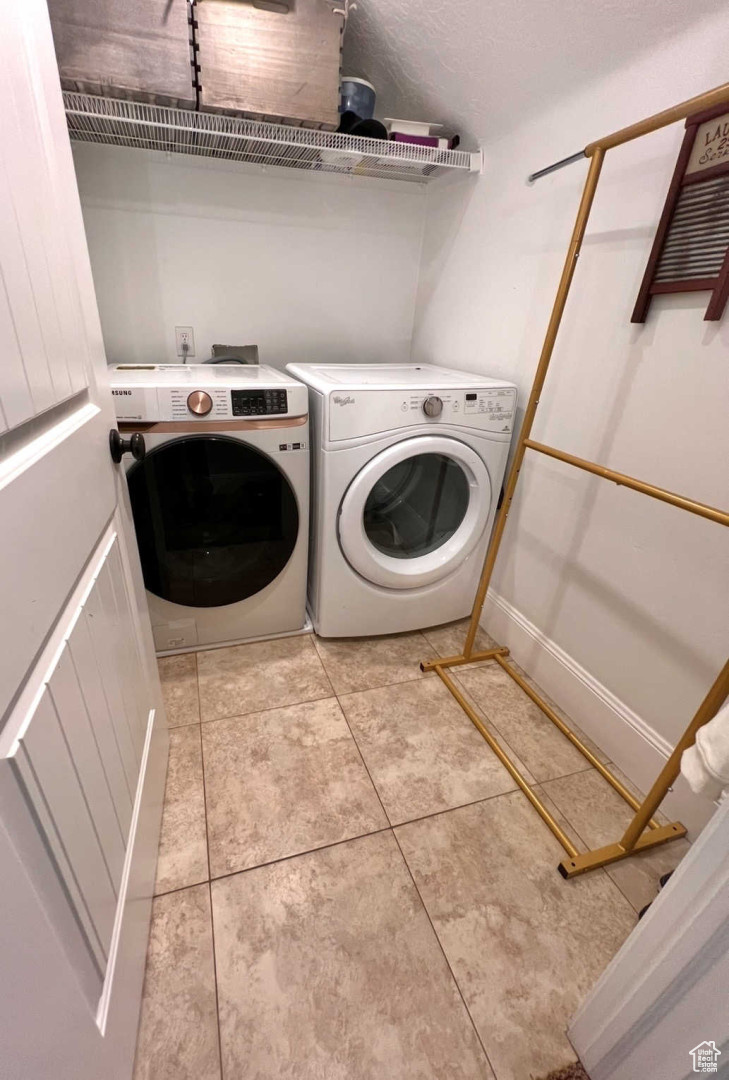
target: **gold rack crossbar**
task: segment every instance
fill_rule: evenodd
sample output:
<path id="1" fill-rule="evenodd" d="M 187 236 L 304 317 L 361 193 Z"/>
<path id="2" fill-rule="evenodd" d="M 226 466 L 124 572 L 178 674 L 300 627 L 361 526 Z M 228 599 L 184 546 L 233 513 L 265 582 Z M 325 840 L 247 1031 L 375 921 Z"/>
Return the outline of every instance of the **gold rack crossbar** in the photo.
<path id="1" fill-rule="evenodd" d="M 631 477 L 616 471 L 526 438 L 525 444 L 527 448 L 561 461 L 611 481 L 618 485 L 627 487 L 723 525 L 729 525 L 729 513 L 674 493 L 659 487 Z"/>
<path id="2" fill-rule="evenodd" d="M 728 513 L 530 439 L 531 432 L 588 221 L 606 151 L 692 115 L 729 102 L 729 82 L 590 144 L 583 151 L 590 165 L 514 455 L 479 582 L 462 654 L 421 663 L 423 671 L 435 671 L 566 851 L 568 856 L 558 867 L 566 879 L 686 835 L 686 829 L 679 821 L 661 826 L 653 817 L 679 772 L 681 755 L 695 740 L 696 732 L 714 716 L 729 693 L 729 661 L 725 664 L 644 800 L 640 803 L 507 660 L 509 650 L 499 647 L 474 653 L 474 644 L 483 607 L 527 448 L 728 527 Z M 487 727 L 446 669 L 480 661 L 496 661 L 635 811 L 633 819 L 619 842 L 581 854 Z"/>

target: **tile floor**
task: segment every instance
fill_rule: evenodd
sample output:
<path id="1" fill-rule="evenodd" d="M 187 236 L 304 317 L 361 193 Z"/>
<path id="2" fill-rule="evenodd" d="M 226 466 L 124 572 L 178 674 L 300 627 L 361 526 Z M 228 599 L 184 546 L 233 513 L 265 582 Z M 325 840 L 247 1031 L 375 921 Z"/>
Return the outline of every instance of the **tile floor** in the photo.
<path id="1" fill-rule="evenodd" d="M 368 640 L 330 641 L 305 636 L 165 658 L 159 662 L 171 730 L 170 761 L 134 1080 L 530 1080 L 575 1059 L 564 1030 L 571 1013 L 635 924 L 637 910 L 655 895 L 659 875 L 676 865 L 688 846 L 683 841 L 566 883 L 555 870 L 563 851 L 439 680 L 418 670 L 421 658 L 459 652 L 464 626 L 456 624 L 425 632 Z M 464 666 L 455 677 L 490 729 L 522 766 L 581 850 L 612 840 L 630 815 L 625 805 L 497 665 Z"/>

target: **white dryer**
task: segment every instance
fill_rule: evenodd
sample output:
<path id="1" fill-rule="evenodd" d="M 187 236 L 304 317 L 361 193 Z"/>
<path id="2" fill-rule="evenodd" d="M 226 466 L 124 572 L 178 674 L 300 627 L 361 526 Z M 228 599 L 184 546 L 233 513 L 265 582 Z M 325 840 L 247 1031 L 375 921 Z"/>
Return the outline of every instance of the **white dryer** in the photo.
<path id="1" fill-rule="evenodd" d="M 127 468 L 128 485 L 156 645 L 159 652 L 224 644 L 294 632 L 305 626 L 309 499 L 309 445 L 307 389 L 292 378 L 267 366 L 217 365 L 118 365 L 109 372 L 120 434 L 142 433 L 147 455 Z"/>
<path id="2" fill-rule="evenodd" d="M 289 364 L 286 369 L 308 386 L 312 439 L 312 517 L 308 598 L 316 632 L 326 637 L 386 634 L 434 625 L 462 617 L 469 613 L 494 518 L 516 416 L 516 387 L 510 383 L 431 365 Z"/>

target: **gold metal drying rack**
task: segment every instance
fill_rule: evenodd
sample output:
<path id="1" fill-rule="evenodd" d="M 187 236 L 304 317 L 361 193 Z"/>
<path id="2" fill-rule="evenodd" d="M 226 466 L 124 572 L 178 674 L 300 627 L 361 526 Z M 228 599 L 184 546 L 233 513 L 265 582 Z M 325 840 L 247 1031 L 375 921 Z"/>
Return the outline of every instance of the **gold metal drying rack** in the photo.
<path id="1" fill-rule="evenodd" d="M 686 828 L 679 822 L 662 825 L 652 818 L 678 774 L 682 752 L 693 743 L 698 729 L 713 717 L 729 693 L 729 660 L 723 667 L 642 804 L 592 752 L 506 659 L 510 651 L 506 647 L 474 652 L 475 637 L 526 450 L 538 452 L 720 524 L 729 526 L 728 513 L 530 439 L 530 435 L 586 228 L 606 151 L 697 113 L 729 101 L 729 82 L 596 141 L 583 150 L 590 163 L 569 247 L 524 416 L 523 423 L 476 595 L 462 654 L 421 663 L 422 671 L 435 671 L 567 852 L 558 869 L 566 879 L 686 835 Z M 581 854 L 476 713 L 446 670 L 454 666 L 494 659 L 636 812 L 620 841 Z"/>

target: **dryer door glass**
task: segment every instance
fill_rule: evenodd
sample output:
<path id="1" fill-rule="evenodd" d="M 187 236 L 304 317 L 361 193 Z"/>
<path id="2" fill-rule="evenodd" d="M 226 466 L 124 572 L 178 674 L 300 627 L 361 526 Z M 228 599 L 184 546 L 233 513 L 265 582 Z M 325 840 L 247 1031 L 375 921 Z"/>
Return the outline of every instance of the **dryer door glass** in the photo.
<path id="1" fill-rule="evenodd" d="M 157 447 L 128 472 L 129 488 L 145 583 L 150 592 L 173 603 L 193 607 L 213 607 L 236 603 L 262 590 L 282 572 L 292 554 L 298 537 L 299 517 L 295 495 L 286 477 L 271 459 L 238 440 L 226 437 L 201 435 L 177 439 Z"/>
<path id="2" fill-rule="evenodd" d="M 446 542 L 461 524 L 468 508 L 470 493 L 468 481 L 463 469 L 454 459 L 443 454 L 428 453 L 414 455 L 392 466 L 374 485 L 365 503 L 363 515 L 364 529 L 369 541 L 380 551 L 395 558 L 413 558 L 427 554 Z"/>
<path id="3" fill-rule="evenodd" d="M 375 455 L 352 480 L 341 502 L 338 523 L 339 542 L 346 559 L 358 573 L 375 584 L 398 589 L 416 588 L 444 579 L 464 561 L 484 536 L 491 511 L 491 483 L 486 465 L 475 449 L 456 439 L 442 436 L 422 435 L 395 443 Z"/>

